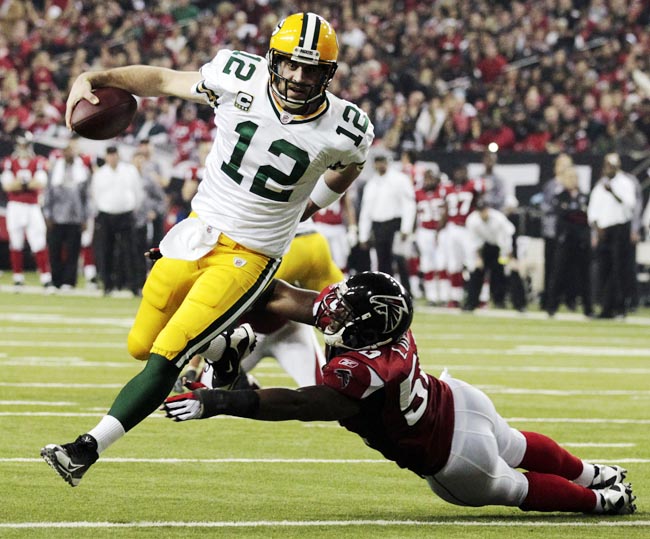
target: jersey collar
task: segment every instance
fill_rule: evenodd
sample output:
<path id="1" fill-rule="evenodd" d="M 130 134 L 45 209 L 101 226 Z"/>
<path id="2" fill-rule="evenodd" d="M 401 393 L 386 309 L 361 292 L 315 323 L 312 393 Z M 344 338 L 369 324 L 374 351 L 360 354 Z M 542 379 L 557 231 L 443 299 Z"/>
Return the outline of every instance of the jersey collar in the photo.
<path id="1" fill-rule="evenodd" d="M 329 108 L 329 101 L 326 94 L 324 102 L 319 107 L 316 111 L 308 115 L 295 115 L 283 109 L 282 108 L 270 88 L 270 83 L 267 87 L 267 94 L 271 107 L 282 124 L 295 124 L 306 123 L 315 120 L 324 114 Z"/>

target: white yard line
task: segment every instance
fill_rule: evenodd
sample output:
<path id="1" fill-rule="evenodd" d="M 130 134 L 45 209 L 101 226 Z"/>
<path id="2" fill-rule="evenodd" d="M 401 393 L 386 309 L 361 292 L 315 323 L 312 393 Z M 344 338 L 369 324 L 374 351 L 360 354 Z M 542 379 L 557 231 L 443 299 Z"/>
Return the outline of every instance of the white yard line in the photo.
<path id="1" fill-rule="evenodd" d="M 0 406 L 23 406 L 27 405 L 32 406 L 47 406 L 51 407 L 62 406 L 74 406 L 80 404 L 75 402 L 57 401 L 35 401 L 17 400 L 13 401 L 7 400 L 0 400 Z"/>
<path id="2" fill-rule="evenodd" d="M 342 464 L 346 465 L 357 464 L 395 464 L 391 461 L 379 459 L 328 459 L 306 458 L 216 458 L 212 459 L 198 458 L 133 458 L 107 457 L 101 459 L 101 462 L 123 464 L 135 463 L 140 464 L 234 464 Z M 615 460 L 609 459 L 591 459 L 601 464 L 620 463 L 650 464 L 650 459 L 634 458 L 620 458 Z M 44 462 L 39 458 L 13 457 L 0 458 L 0 463 L 26 463 L 31 464 Z"/>
<path id="3" fill-rule="evenodd" d="M 0 523 L 0 529 L 38 529 L 49 528 L 92 529 L 115 528 L 293 528 L 372 526 L 383 527 L 394 526 L 409 527 L 413 526 L 435 528 L 449 526 L 463 528 L 488 528 L 492 527 L 509 528 L 589 528 L 650 527 L 650 520 L 629 520 L 588 517 L 584 520 L 574 520 L 557 522 L 552 520 L 491 520 L 400 520 L 369 519 L 347 520 L 321 520 L 275 521 L 271 520 L 249 521 L 177 521 L 93 522 L 82 521 L 74 522 L 14 522 Z"/>
<path id="4" fill-rule="evenodd" d="M 460 316 L 468 320 L 473 316 L 489 318 L 510 319 L 517 319 L 534 321 L 565 322 L 578 322 L 595 324 L 644 325 L 650 325 L 650 317 L 638 316 L 628 316 L 623 319 L 617 320 L 589 320 L 583 314 L 575 313 L 557 313 L 553 318 L 549 318 L 548 314 L 542 311 L 519 313 L 518 311 L 510 310 L 478 309 L 470 313 L 465 312 L 458 309 L 451 309 L 431 307 L 417 307 L 415 312 L 423 312 L 431 314 L 455 316 Z"/>
<path id="5" fill-rule="evenodd" d="M 119 341 L 109 342 L 85 341 L 77 341 L 73 342 L 67 341 L 48 341 L 31 339 L 29 340 L 0 340 L 0 346 L 5 347 L 49 348 L 80 348 L 84 349 L 89 348 L 98 348 L 102 349 L 107 348 L 120 348 L 126 350 L 126 343 L 120 339 Z"/>

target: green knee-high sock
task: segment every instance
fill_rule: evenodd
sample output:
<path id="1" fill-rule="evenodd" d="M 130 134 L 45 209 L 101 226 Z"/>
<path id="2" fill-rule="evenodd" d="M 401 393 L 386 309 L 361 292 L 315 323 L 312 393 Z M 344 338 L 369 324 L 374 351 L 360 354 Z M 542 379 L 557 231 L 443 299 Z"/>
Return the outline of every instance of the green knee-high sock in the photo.
<path id="1" fill-rule="evenodd" d="M 180 372 L 174 363 L 157 354 L 151 354 L 144 369 L 125 385 L 116 398 L 108 414 L 118 419 L 127 432 L 157 409 L 170 392 Z"/>

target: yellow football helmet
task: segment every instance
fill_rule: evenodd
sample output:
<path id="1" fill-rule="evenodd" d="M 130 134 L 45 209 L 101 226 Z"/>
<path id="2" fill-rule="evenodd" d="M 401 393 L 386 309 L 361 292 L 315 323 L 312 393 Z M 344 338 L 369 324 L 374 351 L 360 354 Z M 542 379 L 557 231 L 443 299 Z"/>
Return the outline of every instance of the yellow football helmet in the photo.
<path id="1" fill-rule="evenodd" d="M 335 31 L 329 23 L 320 16 L 310 12 L 291 14 L 277 25 L 271 37 L 267 57 L 271 79 L 271 89 L 283 102 L 296 106 L 304 106 L 321 102 L 325 97 L 325 91 L 332 79 L 337 69 L 338 43 Z M 321 70 L 320 79 L 316 84 L 309 84 L 292 82 L 293 85 L 302 86 L 309 90 L 306 98 L 301 101 L 287 97 L 288 80 L 279 73 L 279 65 L 281 60 L 287 60 L 303 64 L 320 66 Z"/>

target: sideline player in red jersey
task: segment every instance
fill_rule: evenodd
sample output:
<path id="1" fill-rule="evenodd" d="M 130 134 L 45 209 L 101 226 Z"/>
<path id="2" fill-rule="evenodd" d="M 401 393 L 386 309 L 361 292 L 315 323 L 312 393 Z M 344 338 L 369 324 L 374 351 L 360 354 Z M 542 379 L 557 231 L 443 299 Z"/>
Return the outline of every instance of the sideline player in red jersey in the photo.
<path id="1" fill-rule="evenodd" d="M 47 229 L 39 201 L 39 195 L 47 183 L 47 158 L 34 154 L 31 141 L 31 133 L 27 133 L 17 138 L 15 152 L 4 160 L 2 166 L 1 185 L 7 196 L 7 208 L 6 218 L 9 241 L 10 261 L 13 274 L 13 282 L 15 286 L 23 286 L 25 278 L 23 273 L 24 263 L 23 251 L 26 238 L 35 260 L 40 277 L 41 284 L 46 287 L 51 286 L 52 282 L 46 239 Z"/>
<path id="2" fill-rule="evenodd" d="M 435 493 L 448 502 L 463 506 L 501 505 L 518 507 L 522 510 L 580 512 L 602 514 L 630 514 L 636 510 L 631 485 L 623 482 L 627 471 L 619 467 L 586 463 L 542 434 L 519 431 L 510 427 L 482 391 L 445 373 L 439 379 L 422 371 L 418 359 L 417 348 L 410 326 L 413 316 L 411 297 L 396 280 L 386 274 L 365 272 L 324 289 L 319 295 L 276 281 L 265 307 L 273 315 L 286 314 L 314 324 L 323 332 L 328 351 L 322 384 L 293 390 L 280 388 L 232 391 L 198 389 L 190 393 L 168 398 L 163 405 L 168 417 L 178 421 L 203 418 L 223 414 L 270 421 L 291 420 L 314 421 L 336 420 L 390 460 L 424 478 Z"/>
<path id="3" fill-rule="evenodd" d="M 424 171 L 422 186 L 415 191 L 416 205 L 416 233 L 415 238 L 419 253 L 420 272 L 422 271 L 424 295 L 429 304 L 436 305 L 443 299 L 448 300 L 448 290 L 444 296 L 439 286 L 442 269 L 438 252 L 438 229 L 440 228 L 447 186 L 441 183 L 441 173 L 439 168 L 433 167 Z"/>
<path id="4" fill-rule="evenodd" d="M 463 269 L 467 269 L 471 273 L 475 268 L 475 254 L 470 237 L 466 229 L 465 224 L 468 216 L 474 210 L 478 196 L 485 192 L 485 182 L 481 179 L 469 179 L 468 174 L 468 164 L 460 161 L 454 168 L 452 175 L 453 184 L 447 189 L 445 197 L 446 211 L 445 225 L 439 232 L 438 239 L 441 264 L 450 283 L 444 283 L 445 289 L 450 285 L 449 298 L 449 307 L 459 307 L 463 299 L 464 288 Z"/>

